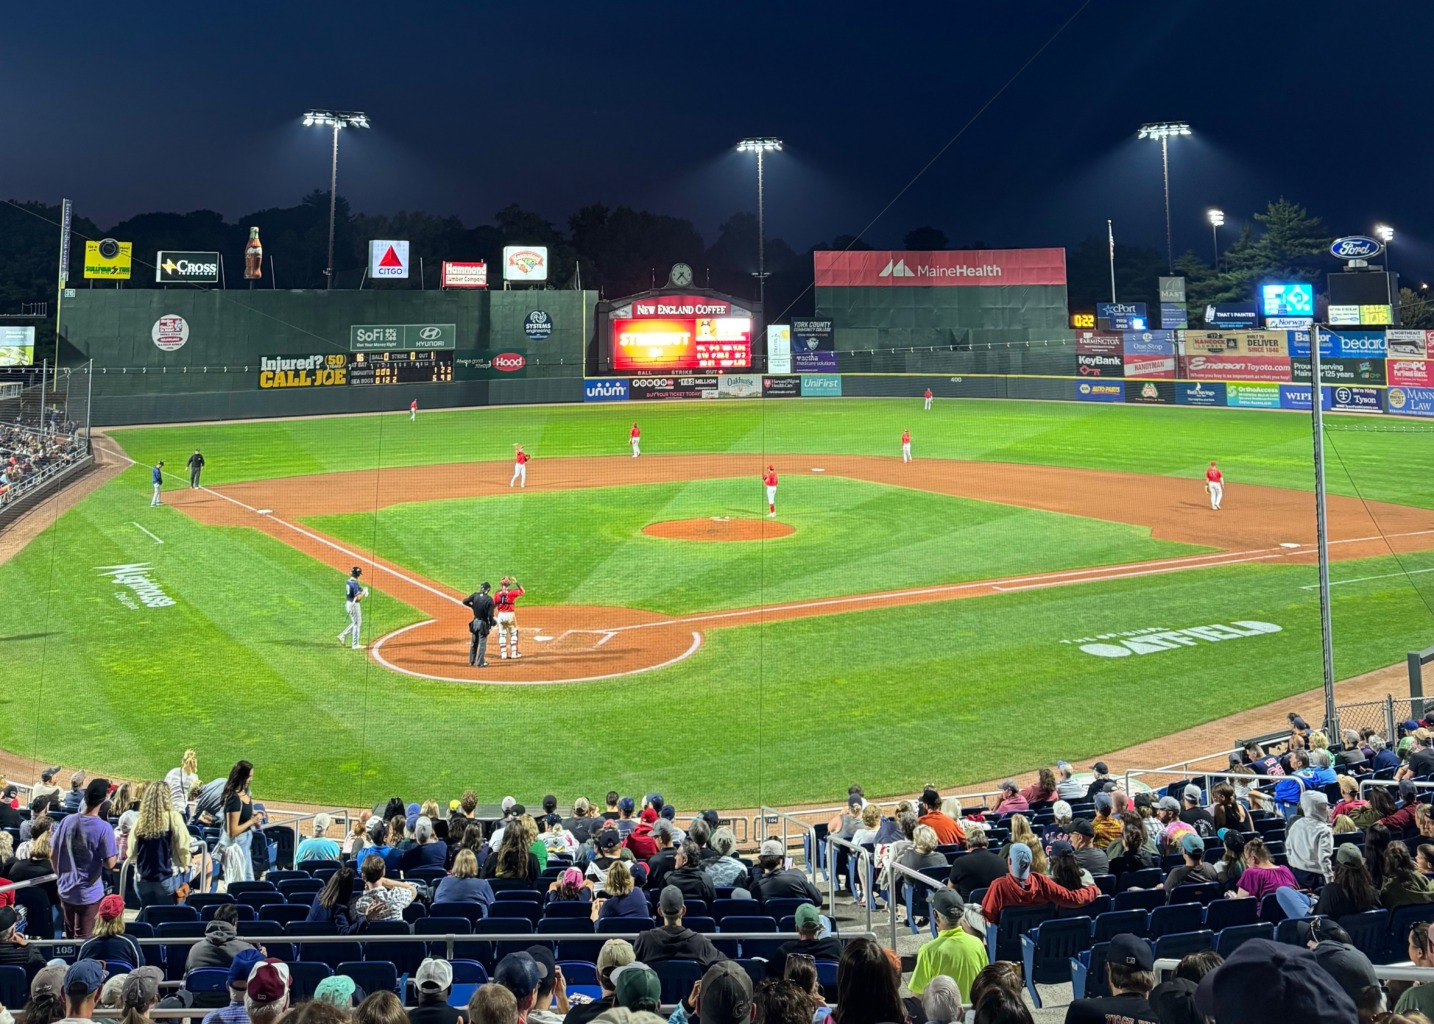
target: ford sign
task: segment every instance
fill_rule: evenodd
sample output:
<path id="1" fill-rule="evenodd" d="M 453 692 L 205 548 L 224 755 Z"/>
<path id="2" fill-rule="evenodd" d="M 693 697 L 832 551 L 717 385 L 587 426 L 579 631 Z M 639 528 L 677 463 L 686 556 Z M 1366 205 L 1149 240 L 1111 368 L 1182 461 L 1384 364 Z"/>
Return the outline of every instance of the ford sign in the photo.
<path id="1" fill-rule="evenodd" d="M 1357 260 L 1371 258 L 1380 254 L 1384 247 L 1380 241 L 1366 236 L 1347 236 L 1335 240 L 1330 247 L 1330 253 L 1336 258 L 1348 260 Z"/>

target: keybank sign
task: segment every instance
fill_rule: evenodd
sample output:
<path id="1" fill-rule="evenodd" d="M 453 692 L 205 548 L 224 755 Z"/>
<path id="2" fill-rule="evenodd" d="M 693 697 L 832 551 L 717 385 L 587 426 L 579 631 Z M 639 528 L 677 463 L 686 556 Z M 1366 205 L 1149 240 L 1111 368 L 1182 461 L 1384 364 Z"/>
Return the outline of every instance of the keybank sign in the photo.
<path id="1" fill-rule="evenodd" d="M 588 380 L 584 382 L 584 402 L 605 402 L 624 401 L 629 399 L 629 383 L 627 379 L 605 379 L 601 380 Z"/>

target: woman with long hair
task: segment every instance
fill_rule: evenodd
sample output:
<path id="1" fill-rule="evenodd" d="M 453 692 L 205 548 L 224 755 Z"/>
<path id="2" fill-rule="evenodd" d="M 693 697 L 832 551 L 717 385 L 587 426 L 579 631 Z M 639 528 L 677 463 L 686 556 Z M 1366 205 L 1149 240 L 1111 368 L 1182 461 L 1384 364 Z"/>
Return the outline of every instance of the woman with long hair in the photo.
<path id="1" fill-rule="evenodd" d="M 173 807 L 177 813 L 183 814 L 186 806 L 189 791 L 199 780 L 197 768 L 197 752 L 191 748 L 183 752 L 180 765 L 170 770 L 164 777 L 163 781 L 169 791 Z"/>
<path id="2" fill-rule="evenodd" d="M 491 907 L 495 900 L 495 894 L 487 881 L 479 877 L 478 861 L 470 849 L 460 849 L 456 858 L 450 875 L 440 880 L 433 897 L 433 903 L 452 902 L 472 902 Z"/>
<path id="3" fill-rule="evenodd" d="M 1041 768 L 1038 772 L 1038 778 L 1036 782 L 1026 787 L 1021 791 L 1021 795 L 1026 799 L 1028 806 L 1051 803 L 1057 798 L 1057 782 L 1054 772 L 1049 768 Z"/>
<path id="4" fill-rule="evenodd" d="M 822 1024 L 832 1014 L 822 994 L 814 959 L 800 954 L 788 954 L 783 967 L 783 978 L 805 993 L 811 1009 L 810 1021 L 814 1024 Z"/>
<path id="5" fill-rule="evenodd" d="M 591 915 L 594 922 L 614 917 L 649 917 L 650 913 L 645 893 L 636 889 L 633 876 L 625 861 L 617 860 L 610 866 L 604 888 L 609 898 L 594 901 Z"/>
<path id="6" fill-rule="evenodd" d="M 903 1024 L 908 1018 L 885 950 L 874 939 L 859 937 L 850 941 L 843 950 L 837 972 L 837 1006 L 832 1015 L 837 1024 Z"/>
<path id="7" fill-rule="evenodd" d="M 344 866 L 331 875 L 323 888 L 315 895 L 306 918 L 307 922 L 332 922 L 341 934 L 351 934 L 363 930 L 367 919 L 362 916 L 352 915 L 350 909 L 357 877 L 352 867 Z"/>
<path id="8" fill-rule="evenodd" d="M 973 1005 L 973 1024 L 1033 1024 L 1033 1018 L 1029 1009 L 1021 996 L 1003 988 L 995 988 L 984 994 L 981 1000 Z"/>
<path id="9" fill-rule="evenodd" d="M 968 994 L 969 1002 L 974 1006 L 979 1005 L 993 989 L 1003 989 L 1019 998 L 1022 991 L 1022 969 L 1020 965 L 1009 961 L 999 961 L 989 964 L 978 972 L 972 983 Z"/>
<path id="10" fill-rule="evenodd" d="M 1364 854 L 1372 881 L 1376 888 L 1382 889 L 1385 876 L 1385 852 L 1393 841 L 1393 837 L 1388 827 L 1377 823 L 1368 826 L 1365 833 Z M 1380 789 L 1372 792 L 1382 792 Z"/>
<path id="11" fill-rule="evenodd" d="M 1111 873 L 1117 875 L 1158 866 L 1158 857 L 1147 848 L 1147 833 L 1138 820 L 1134 823 L 1125 823 L 1121 833 L 1118 847 L 1112 847 L 1109 859 Z"/>
<path id="12" fill-rule="evenodd" d="M 50 859 L 52 850 L 51 843 L 53 820 L 47 815 L 42 815 L 34 822 L 31 840 L 22 844 L 17 856 L 6 869 L 5 876 L 10 882 L 25 882 L 53 875 L 54 871 Z M 37 883 L 49 898 L 52 909 L 60 910 L 60 899 L 57 880 Z M 32 921 L 29 931 L 32 937 L 37 935 L 36 923 Z"/>
<path id="13" fill-rule="evenodd" d="M 401 1001 L 394 992 L 387 990 L 371 993 L 356 1007 L 353 1017 L 355 1024 L 408 1024 L 408 1018 Z"/>
<path id="14" fill-rule="evenodd" d="M 1351 819 L 1358 827 L 1367 829 L 1381 820 L 1395 815 L 1398 809 L 1388 787 L 1376 786 L 1370 788 L 1366 805 L 1350 812 Z"/>
<path id="15" fill-rule="evenodd" d="M 180 815 L 173 810 L 172 791 L 160 781 L 146 785 L 132 832 L 130 845 L 136 873 L 136 885 L 142 906 L 177 903 L 180 892 L 190 883 L 191 837 Z"/>
<path id="16" fill-rule="evenodd" d="M 1380 892 L 1373 883 L 1362 852 L 1359 847 L 1350 842 L 1337 847 L 1334 859 L 1333 877 L 1330 882 L 1322 886 L 1317 896 L 1300 891 L 1284 888 L 1276 889 L 1276 898 L 1288 918 L 1322 915 L 1334 919 L 1378 908 L 1380 904 Z"/>
<path id="17" fill-rule="evenodd" d="M 1238 832 L 1231 830 L 1223 830 L 1218 834 L 1224 845 L 1224 852 L 1220 861 L 1215 865 L 1218 878 L 1229 889 L 1235 888 L 1243 871 L 1243 859 L 1244 839 Z"/>
<path id="18" fill-rule="evenodd" d="M 1380 888 L 1380 903 L 1386 909 L 1391 911 L 1400 906 L 1431 903 L 1434 899 L 1434 885 L 1417 870 L 1406 845 L 1402 842 L 1391 842 L 1384 854 L 1384 878 Z"/>
<path id="19" fill-rule="evenodd" d="M 1051 880 L 1064 887 L 1074 890 L 1079 890 L 1085 886 L 1094 884 L 1093 877 L 1081 867 L 1075 856 L 1074 848 L 1068 841 L 1058 840 L 1052 844 L 1049 854 L 1050 859 L 1047 873 Z"/>
<path id="20" fill-rule="evenodd" d="M 535 819 L 530 815 L 522 815 L 517 823 L 522 830 L 529 849 L 537 861 L 540 873 L 547 868 L 548 850 L 547 845 L 540 837 L 540 830 Z"/>
<path id="21" fill-rule="evenodd" d="M 568 867 L 550 884 L 547 896 L 547 903 L 590 901 L 593 897 L 592 887 L 579 868 Z"/>
<path id="22" fill-rule="evenodd" d="M 1263 841 L 1257 837 L 1247 841 L 1244 847 L 1243 860 L 1244 868 L 1236 890 L 1231 895 L 1242 897 L 1252 897 L 1263 902 L 1263 897 L 1285 887 L 1298 890 L 1298 882 L 1288 867 L 1274 863 Z"/>
<path id="23" fill-rule="evenodd" d="M 525 882 L 531 886 L 536 883 L 540 873 L 536 856 L 532 853 L 525 830 L 520 827 L 508 827 L 503 830 L 503 836 L 499 849 L 483 864 L 483 877 L 511 879 Z"/>
<path id="24" fill-rule="evenodd" d="M 223 813 L 221 834 L 215 852 L 222 855 L 226 883 L 254 880 L 252 848 L 255 832 L 260 824 L 260 818 L 254 814 L 252 800 L 249 790 L 254 771 L 252 763 L 240 759 L 231 769 L 221 793 Z M 227 853 L 232 848 L 237 849 L 239 856 Z"/>
<path id="25" fill-rule="evenodd" d="M 92 937 L 81 945 L 76 959 L 91 959 L 112 963 L 126 963 L 132 969 L 143 965 L 145 961 L 137 942 L 125 934 L 124 901 L 120 896 L 112 894 L 100 899 Z"/>
<path id="26" fill-rule="evenodd" d="M 1235 788 L 1228 783 L 1222 782 L 1215 785 L 1212 790 L 1213 806 L 1211 812 L 1217 830 L 1223 828 L 1232 828 L 1238 831 L 1253 831 L 1250 813 L 1237 799 Z"/>
<path id="27" fill-rule="evenodd" d="M 1014 814 L 1008 820 L 1011 843 L 1024 842 L 1037 837 L 1030 825 L 1028 818 L 1022 814 Z"/>

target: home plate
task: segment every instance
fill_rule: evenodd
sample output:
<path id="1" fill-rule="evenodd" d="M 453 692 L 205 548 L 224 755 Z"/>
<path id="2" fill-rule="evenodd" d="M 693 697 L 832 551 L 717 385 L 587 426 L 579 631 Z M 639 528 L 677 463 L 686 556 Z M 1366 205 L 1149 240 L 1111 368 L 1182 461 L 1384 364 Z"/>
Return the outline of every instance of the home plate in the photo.
<path id="1" fill-rule="evenodd" d="M 1300 543 L 1286 542 L 1281 542 L 1280 547 L 1288 549 L 1295 549 L 1301 547 Z"/>
<path id="2" fill-rule="evenodd" d="M 550 635 L 538 635 L 531 638 L 537 642 L 546 642 L 551 641 L 555 638 Z"/>

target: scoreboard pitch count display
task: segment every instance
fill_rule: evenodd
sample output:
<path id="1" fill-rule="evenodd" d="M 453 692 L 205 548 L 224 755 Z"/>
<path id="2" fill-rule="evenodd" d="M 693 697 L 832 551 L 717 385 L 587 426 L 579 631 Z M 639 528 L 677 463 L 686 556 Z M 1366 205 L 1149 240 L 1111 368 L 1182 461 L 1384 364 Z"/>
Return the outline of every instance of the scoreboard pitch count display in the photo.
<path id="1" fill-rule="evenodd" d="M 358 352 L 350 357 L 349 380 L 350 385 L 372 385 L 418 383 L 444 383 L 453 381 L 453 353 L 449 351 L 385 352 Z"/>
<path id="2" fill-rule="evenodd" d="M 673 317 L 612 320 L 613 368 L 619 372 L 637 373 L 713 369 L 748 369 L 751 365 L 751 317 Z"/>

